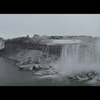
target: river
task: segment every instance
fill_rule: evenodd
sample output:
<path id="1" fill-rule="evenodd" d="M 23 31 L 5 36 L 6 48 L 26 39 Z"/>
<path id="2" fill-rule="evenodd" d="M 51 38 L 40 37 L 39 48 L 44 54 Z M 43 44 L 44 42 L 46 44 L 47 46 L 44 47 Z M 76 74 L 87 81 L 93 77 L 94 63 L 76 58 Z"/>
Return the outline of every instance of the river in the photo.
<path id="1" fill-rule="evenodd" d="M 9 58 L 0 57 L 0 86 L 86 86 L 90 85 L 88 84 L 84 81 L 79 81 L 81 82 L 74 80 L 76 81 L 70 81 L 69 84 L 65 81 L 67 80 L 57 81 L 53 78 L 54 79 L 46 78 L 40 78 L 39 76 L 35 76 L 31 73 L 33 72 L 25 71 L 20 71 L 18 67 L 19 66 L 14 65 L 18 62 L 16 60 L 8 59 Z"/>

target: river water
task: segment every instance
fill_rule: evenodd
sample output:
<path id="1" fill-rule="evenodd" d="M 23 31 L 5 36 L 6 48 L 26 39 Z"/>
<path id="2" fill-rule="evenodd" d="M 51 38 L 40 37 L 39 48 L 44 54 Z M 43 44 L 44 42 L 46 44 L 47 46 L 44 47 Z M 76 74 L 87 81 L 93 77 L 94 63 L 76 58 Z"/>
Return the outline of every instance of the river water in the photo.
<path id="1" fill-rule="evenodd" d="M 16 60 L 8 59 L 9 58 L 0 57 L 0 86 L 86 86 L 90 85 L 88 84 L 84 81 L 80 81 L 74 80 L 76 81 L 70 81 L 69 84 L 66 80 L 62 80 L 58 81 L 53 78 L 54 79 L 46 78 L 42 78 L 39 76 L 35 76 L 31 73 L 33 72 L 25 71 L 20 71 L 18 67 L 19 66 L 14 65 L 18 62 Z"/>

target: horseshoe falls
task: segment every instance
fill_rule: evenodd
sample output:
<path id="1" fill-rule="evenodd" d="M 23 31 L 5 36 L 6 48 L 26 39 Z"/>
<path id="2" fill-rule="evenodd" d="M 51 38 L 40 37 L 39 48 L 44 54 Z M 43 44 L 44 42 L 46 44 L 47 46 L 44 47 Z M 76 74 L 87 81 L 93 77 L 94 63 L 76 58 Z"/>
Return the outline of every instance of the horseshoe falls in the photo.
<path id="1" fill-rule="evenodd" d="M 96 71 L 94 72 L 100 73 L 100 47 L 99 43 L 95 44 L 91 44 L 77 43 L 71 43 L 67 44 L 63 44 L 63 46 L 61 54 L 59 58 L 53 65 L 56 71 L 60 74 L 65 76 L 66 75 L 75 74 L 73 75 L 77 74 L 82 73 L 87 73 L 91 71 Z"/>

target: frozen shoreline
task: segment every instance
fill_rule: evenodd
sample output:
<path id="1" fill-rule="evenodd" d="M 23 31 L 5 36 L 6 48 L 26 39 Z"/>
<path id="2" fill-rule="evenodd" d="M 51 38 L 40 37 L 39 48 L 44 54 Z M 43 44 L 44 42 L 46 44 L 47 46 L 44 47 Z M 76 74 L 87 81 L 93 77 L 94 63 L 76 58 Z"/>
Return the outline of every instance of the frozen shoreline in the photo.
<path id="1" fill-rule="evenodd" d="M 24 50 L 21 50 L 18 52 L 14 54 L 12 54 L 5 56 L 5 57 L 15 60 L 19 61 L 19 62 L 15 64 L 18 66 L 19 66 L 19 70 L 26 71 L 30 71 L 35 75 L 50 75 L 55 74 L 54 68 L 51 66 L 52 61 L 55 61 L 56 56 L 52 55 L 53 56 L 49 56 L 48 53 L 45 53 L 39 50 L 31 50 L 25 49 L 27 50 L 22 49 Z"/>

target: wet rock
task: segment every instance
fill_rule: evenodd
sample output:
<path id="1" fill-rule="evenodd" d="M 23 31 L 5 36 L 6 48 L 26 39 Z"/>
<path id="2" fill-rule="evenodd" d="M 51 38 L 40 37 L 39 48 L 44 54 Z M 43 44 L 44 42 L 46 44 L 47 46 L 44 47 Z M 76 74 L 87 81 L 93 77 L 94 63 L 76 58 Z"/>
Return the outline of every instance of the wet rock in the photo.
<path id="1" fill-rule="evenodd" d="M 88 77 L 92 76 L 92 74 L 93 73 L 89 72 L 87 74 Z"/>
<path id="2" fill-rule="evenodd" d="M 81 77 L 81 74 L 79 72 L 78 76 Z"/>
<path id="3" fill-rule="evenodd" d="M 99 74 L 95 71 L 93 71 L 93 75 L 97 75 Z"/>
<path id="4" fill-rule="evenodd" d="M 84 74 L 82 74 L 81 78 L 86 78 L 86 75 Z"/>
<path id="5" fill-rule="evenodd" d="M 19 70 L 24 71 L 30 71 L 30 68 L 28 67 L 20 67 Z"/>
<path id="6" fill-rule="evenodd" d="M 19 70 L 23 70 L 23 68 L 19 67 Z"/>
<path id="7" fill-rule="evenodd" d="M 69 77 L 69 79 L 73 79 L 73 75 L 71 74 L 67 77 Z"/>
<path id="8" fill-rule="evenodd" d="M 35 64 L 32 68 L 32 70 L 30 71 L 34 72 L 34 70 L 37 71 L 42 70 L 40 69 L 44 69 L 39 65 L 41 64 Z"/>

